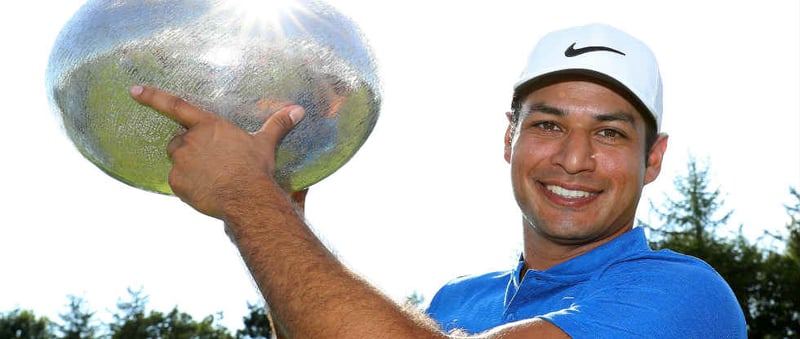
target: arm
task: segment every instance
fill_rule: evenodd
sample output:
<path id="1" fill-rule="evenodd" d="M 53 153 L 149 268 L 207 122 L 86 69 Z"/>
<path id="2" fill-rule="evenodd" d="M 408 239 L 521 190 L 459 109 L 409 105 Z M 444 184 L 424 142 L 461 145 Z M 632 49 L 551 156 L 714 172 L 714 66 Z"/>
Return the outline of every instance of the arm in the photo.
<path id="1" fill-rule="evenodd" d="M 345 267 L 319 240 L 308 227 L 288 195 L 271 179 L 274 163 L 274 149 L 280 140 L 305 114 L 299 106 L 289 106 L 273 114 L 260 131 L 251 135 L 223 118 L 195 107 L 178 98 L 152 88 L 138 87 L 131 88 L 131 95 L 138 101 L 170 117 L 187 128 L 187 132 L 174 138 L 166 148 L 174 162 L 168 179 L 173 190 L 182 200 L 201 212 L 224 221 L 246 264 L 271 308 L 278 332 L 286 337 L 313 338 L 325 337 L 338 338 L 446 338 L 430 321 L 407 311 Z M 519 326 L 500 329 L 495 334 L 484 336 L 511 338 L 513 334 L 523 335 L 540 334 L 542 338 L 554 332 L 565 335 L 554 326 L 542 320 L 530 320 Z"/>

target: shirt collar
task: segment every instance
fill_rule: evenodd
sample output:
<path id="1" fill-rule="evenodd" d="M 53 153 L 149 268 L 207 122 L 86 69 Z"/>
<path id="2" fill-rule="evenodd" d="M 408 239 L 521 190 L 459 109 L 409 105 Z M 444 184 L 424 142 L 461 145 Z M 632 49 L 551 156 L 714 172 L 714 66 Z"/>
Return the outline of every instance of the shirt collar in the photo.
<path id="1" fill-rule="evenodd" d="M 588 252 L 552 267 L 544 271 L 529 269 L 526 273 L 526 277 L 534 277 L 542 279 L 561 281 L 565 283 L 581 281 L 587 279 L 597 272 L 603 271 L 598 268 L 607 266 L 617 261 L 621 258 L 626 257 L 638 252 L 650 250 L 643 228 L 635 227 L 612 240 Z M 520 273 L 524 268 L 524 258 L 520 255 L 520 261 L 512 272 L 510 285 L 519 289 L 520 281 Z"/>

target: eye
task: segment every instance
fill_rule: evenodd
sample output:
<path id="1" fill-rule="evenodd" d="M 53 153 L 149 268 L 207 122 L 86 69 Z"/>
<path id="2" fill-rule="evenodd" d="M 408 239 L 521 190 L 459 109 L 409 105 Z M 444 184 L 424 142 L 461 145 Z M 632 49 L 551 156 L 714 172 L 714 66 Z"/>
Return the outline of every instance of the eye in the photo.
<path id="1" fill-rule="evenodd" d="M 625 135 L 621 132 L 615 129 L 607 129 L 600 130 L 598 134 L 602 137 L 606 139 L 610 139 L 611 140 L 619 138 L 625 138 Z"/>
<path id="2" fill-rule="evenodd" d="M 538 122 L 532 125 L 535 127 L 544 131 L 553 131 L 553 132 L 561 130 L 559 126 L 555 123 L 551 121 L 541 121 L 543 122 Z"/>

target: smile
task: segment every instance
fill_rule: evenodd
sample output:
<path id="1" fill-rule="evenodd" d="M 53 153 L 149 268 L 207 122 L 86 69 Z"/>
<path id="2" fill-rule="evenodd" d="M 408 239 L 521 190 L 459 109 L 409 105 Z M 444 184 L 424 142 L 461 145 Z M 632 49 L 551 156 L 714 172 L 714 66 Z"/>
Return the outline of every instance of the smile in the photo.
<path id="1" fill-rule="evenodd" d="M 554 185 L 545 185 L 546 189 L 551 192 L 561 197 L 569 199 L 586 198 L 596 195 L 596 193 L 589 192 L 585 191 L 575 190 L 566 189 L 562 187 Z"/>

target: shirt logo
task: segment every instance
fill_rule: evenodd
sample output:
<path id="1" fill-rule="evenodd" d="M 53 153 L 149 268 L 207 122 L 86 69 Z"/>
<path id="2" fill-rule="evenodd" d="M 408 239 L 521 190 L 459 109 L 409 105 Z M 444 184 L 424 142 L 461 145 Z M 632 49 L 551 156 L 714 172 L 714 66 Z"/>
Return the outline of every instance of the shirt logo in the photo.
<path id="1" fill-rule="evenodd" d="M 603 51 L 611 52 L 619 54 L 625 56 L 626 54 L 622 52 L 609 47 L 603 46 L 589 46 L 576 49 L 574 48 L 576 44 L 574 43 L 565 50 L 564 55 L 567 57 L 574 57 L 582 54 L 594 52 Z"/>

